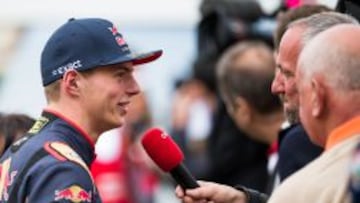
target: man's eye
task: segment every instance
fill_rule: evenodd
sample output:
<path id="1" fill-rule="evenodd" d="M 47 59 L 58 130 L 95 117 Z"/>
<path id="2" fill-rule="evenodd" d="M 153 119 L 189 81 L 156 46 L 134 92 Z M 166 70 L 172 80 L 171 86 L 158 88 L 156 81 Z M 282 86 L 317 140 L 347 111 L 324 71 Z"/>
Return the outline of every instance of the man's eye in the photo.
<path id="1" fill-rule="evenodd" d="M 284 71 L 283 69 L 282 73 L 285 77 L 290 78 L 288 77 L 293 77 L 294 75 L 294 74 L 288 71 Z"/>
<path id="2" fill-rule="evenodd" d="M 118 77 L 122 77 L 125 76 L 126 72 L 120 72 L 116 73 L 117 78 Z"/>

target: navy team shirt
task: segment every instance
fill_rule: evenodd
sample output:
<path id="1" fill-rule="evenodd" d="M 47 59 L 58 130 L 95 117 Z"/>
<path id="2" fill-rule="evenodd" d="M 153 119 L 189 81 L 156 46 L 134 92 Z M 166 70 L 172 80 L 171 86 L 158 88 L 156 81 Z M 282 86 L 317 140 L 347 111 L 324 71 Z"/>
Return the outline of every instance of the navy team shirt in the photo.
<path id="1" fill-rule="evenodd" d="M 40 117 L 29 131 L 27 135 L 16 142 L 7 150 L 0 160 L 0 202 L 22 203 L 26 202 L 31 203 L 68 202 L 79 202 L 83 203 L 92 202 L 96 203 L 101 202 L 100 198 L 89 170 L 90 165 L 95 158 L 94 149 L 94 144 L 90 137 L 75 124 L 58 113 L 45 110 Z"/>

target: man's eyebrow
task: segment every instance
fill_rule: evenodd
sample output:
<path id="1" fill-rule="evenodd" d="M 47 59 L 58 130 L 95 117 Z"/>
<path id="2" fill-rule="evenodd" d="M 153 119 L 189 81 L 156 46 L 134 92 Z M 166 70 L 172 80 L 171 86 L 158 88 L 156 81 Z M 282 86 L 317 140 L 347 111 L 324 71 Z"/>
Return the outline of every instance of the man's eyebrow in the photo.
<path id="1" fill-rule="evenodd" d="M 119 71 L 124 72 L 124 71 L 127 72 L 131 72 L 135 69 L 133 67 L 123 66 L 119 66 L 118 68 L 117 66 L 116 72 L 121 72 Z"/>
<path id="2" fill-rule="evenodd" d="M 283 67 L 281 66 L 282 65 L 277 63 L 276 66 L 277 69 L 283 70 Z"/>

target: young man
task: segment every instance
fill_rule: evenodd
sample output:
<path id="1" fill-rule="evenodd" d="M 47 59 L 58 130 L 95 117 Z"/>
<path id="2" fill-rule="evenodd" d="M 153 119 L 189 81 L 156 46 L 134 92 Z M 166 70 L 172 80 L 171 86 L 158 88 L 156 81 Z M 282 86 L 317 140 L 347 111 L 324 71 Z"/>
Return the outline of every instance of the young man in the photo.
<path id="1" fill-rule="evenodd" d="M 162 51 L 153 52 L 143 55 L 136 56 L 132 54 L 128 46 L 114 24 L 104 19 L 89 18 L 87 19 L 71 19 L 55 31 L 46 44 L 41 56 L 41 72 L 42 80 L 48 105 L 27 135 L 14 144 L 10 148 L 1 159 L 0 194 L 0 202 L 101 202 L 88 168 L 94 159 L 94 143 L 103 132 L 123 125 L 125 116 L 132 97 L 139 93 L 140 89 L 133 76 L 134 65 L 146 63 L 156 59 L 161 55 Z"/>

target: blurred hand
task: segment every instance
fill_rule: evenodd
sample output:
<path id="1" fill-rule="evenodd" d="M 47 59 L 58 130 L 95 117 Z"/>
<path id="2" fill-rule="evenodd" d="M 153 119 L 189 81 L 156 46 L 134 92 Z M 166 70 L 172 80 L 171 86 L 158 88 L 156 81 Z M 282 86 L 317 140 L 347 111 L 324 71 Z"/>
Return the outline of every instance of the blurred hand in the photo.
<path id="1" fill-rule="evenodd" d="M 175 193 L 178 198 L 184 203 L 247 203 L 246 195 L 242 192 L 232 187 L 212 182 L 198 181 L 200 187 L 193 189 L 187 189 L 184 193 L 184 190 L 179 186 L 175 189 Z"/>

